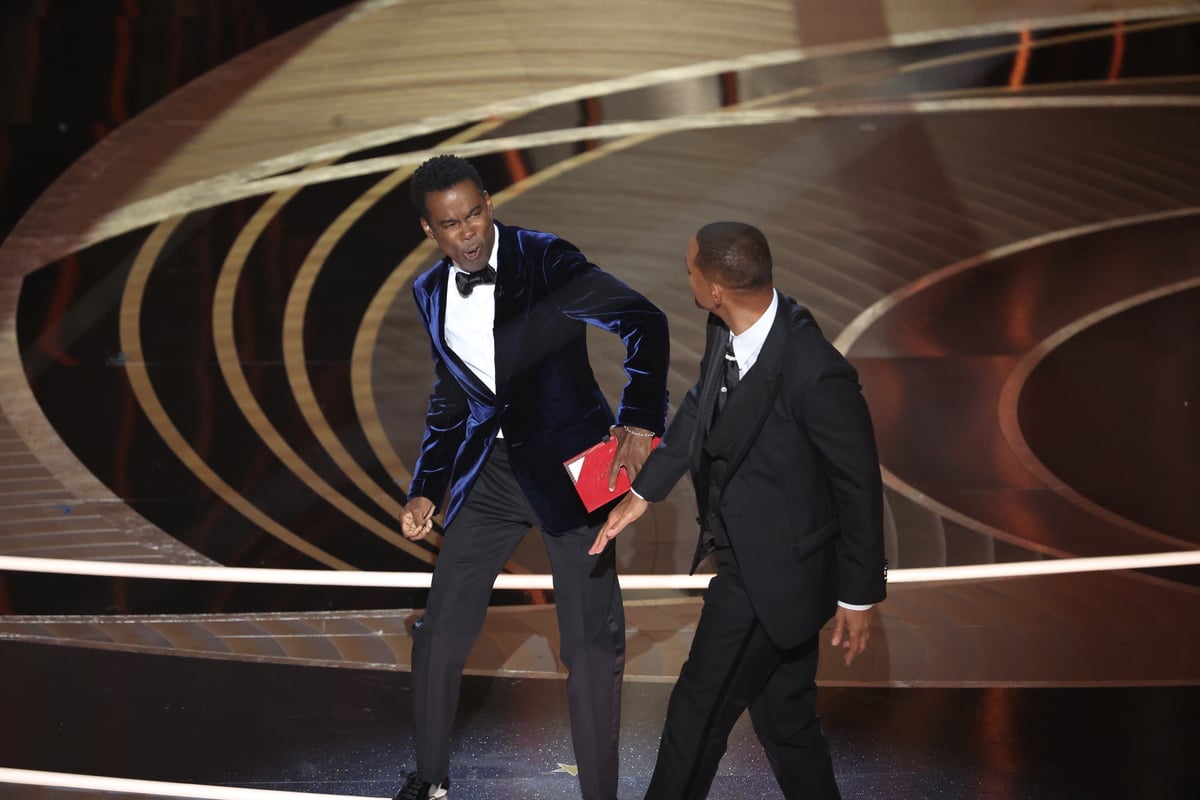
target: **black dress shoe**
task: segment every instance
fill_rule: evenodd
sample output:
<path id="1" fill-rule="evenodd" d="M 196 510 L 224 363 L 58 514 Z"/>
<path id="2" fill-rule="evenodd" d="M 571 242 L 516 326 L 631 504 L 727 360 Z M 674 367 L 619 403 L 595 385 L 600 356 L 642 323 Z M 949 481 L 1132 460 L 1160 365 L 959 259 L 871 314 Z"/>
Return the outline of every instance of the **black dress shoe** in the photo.
<path id="1" fill-rule="evenodd" d="M 440 784 L 435 785 L 418 777 L 416 773 L 412 773 L 408 777 L 404 785 L 395 796 L 394 800 L 448 800 L 449 796 L 448 791 L 450 783 L 448 779 L 443 780 Z"/>

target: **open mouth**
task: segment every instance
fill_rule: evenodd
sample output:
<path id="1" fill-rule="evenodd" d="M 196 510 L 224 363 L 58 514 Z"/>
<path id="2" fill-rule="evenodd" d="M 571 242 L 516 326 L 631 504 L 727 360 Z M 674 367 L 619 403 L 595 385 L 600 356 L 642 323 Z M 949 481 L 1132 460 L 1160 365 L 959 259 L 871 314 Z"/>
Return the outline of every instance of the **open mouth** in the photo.
<path id="1" fill-rule="evenodd" d="M 470 250 L 464 251 L 464 256 L 465 260 L 472 261 L 478 258 L 481 252 L 482 248 L 480 247 L 476 247 Z"/>

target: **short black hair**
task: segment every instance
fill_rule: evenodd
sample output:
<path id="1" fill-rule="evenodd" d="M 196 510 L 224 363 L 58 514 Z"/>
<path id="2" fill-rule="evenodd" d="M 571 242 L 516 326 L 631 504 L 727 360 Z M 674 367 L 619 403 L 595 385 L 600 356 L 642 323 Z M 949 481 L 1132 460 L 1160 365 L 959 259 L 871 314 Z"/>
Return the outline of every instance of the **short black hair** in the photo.
<path id="1" fill-rule="evenodd" d="M 413 174 L 410 180 L 410 192 L 412 203 L 421 219 L 428 219 L 429 212 L 425 199 L 429 193 L 443 191 L 451 188 L 465 180 L 471 180 L 482 194 L 486 194 L 481 177 L 473 165 L 463 158 L 450 154 L 446 154 L 433 157 L 421 164 Z"/>
<path id="2" fill-rule="evenodd" d="M 753 226 L 742 222 L 720 221 L 704 225 L 696 234 L 698 250 L 694 261 L 706 278 L 733 290 L 757 290 L 772 283 L 772 259 L 768 243 L 763 233 Z"/>

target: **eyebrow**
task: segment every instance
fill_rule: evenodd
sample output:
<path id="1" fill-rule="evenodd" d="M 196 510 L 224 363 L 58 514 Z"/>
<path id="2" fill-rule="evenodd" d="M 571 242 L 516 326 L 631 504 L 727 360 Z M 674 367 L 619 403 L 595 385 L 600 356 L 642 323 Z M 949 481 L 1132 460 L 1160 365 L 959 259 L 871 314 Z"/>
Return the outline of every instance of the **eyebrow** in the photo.
<path id="1" fill-rule="evenodd" d="M 444 218 L 438 221 L 438 225 L 442 227 L 459 221 L 457 217 L 451 217 L 449 218 Z M 481 211 L 482 207 L 482 204 L 478 204 L 467 211 L 465 216 L 469 217 Z"/>

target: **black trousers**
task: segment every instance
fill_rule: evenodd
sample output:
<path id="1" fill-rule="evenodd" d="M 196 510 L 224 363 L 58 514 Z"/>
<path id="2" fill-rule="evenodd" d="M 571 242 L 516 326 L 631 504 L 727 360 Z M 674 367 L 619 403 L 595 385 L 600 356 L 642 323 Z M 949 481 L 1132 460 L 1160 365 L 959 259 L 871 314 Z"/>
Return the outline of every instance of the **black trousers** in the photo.
<path id="1" fill-rule="evenodd" d="M 748 707 L 754 729 L 786 798 L 793 800 L 836 800 L 840 798 L 826 741 L 816 714 L 816 674 L 819 652 L 817 635 L 791 651 L 779 649 L 766 635 L 748 600 L 742 575 L 731 548 L 721 547 L 716 550 L 717 574 L 709 586 L 689 656 L 672 691 L 658 756 L 645 800 L 702 800 L 708 793 L 726 747 L 730 730 Z"/>
<path id="2" fill-rule="evenodd" d="M 446 530 L 425 612 L 414 628 L 412 659 L 417 772 L 422 779 L 436 783 L 449 775 L 450 728 L 457 710 L 463 667 L 484 623 L 494 580 L 528 529 L 539 522 L 512 474 L 505 445 L 501 439 L 495 447 L 458 515 Z M 579 528 L 559 536 L 542 533 L 551 565 L 560 638 L 560 656 L 569 672 L 566 684 L 572 736 L 582 795 L 585 800 L 615 800 L 617 783 L 621 688 L 625 657 L 625 626 L 613 545 L 598 557 L 586 554 L 599 527 Z"/>

